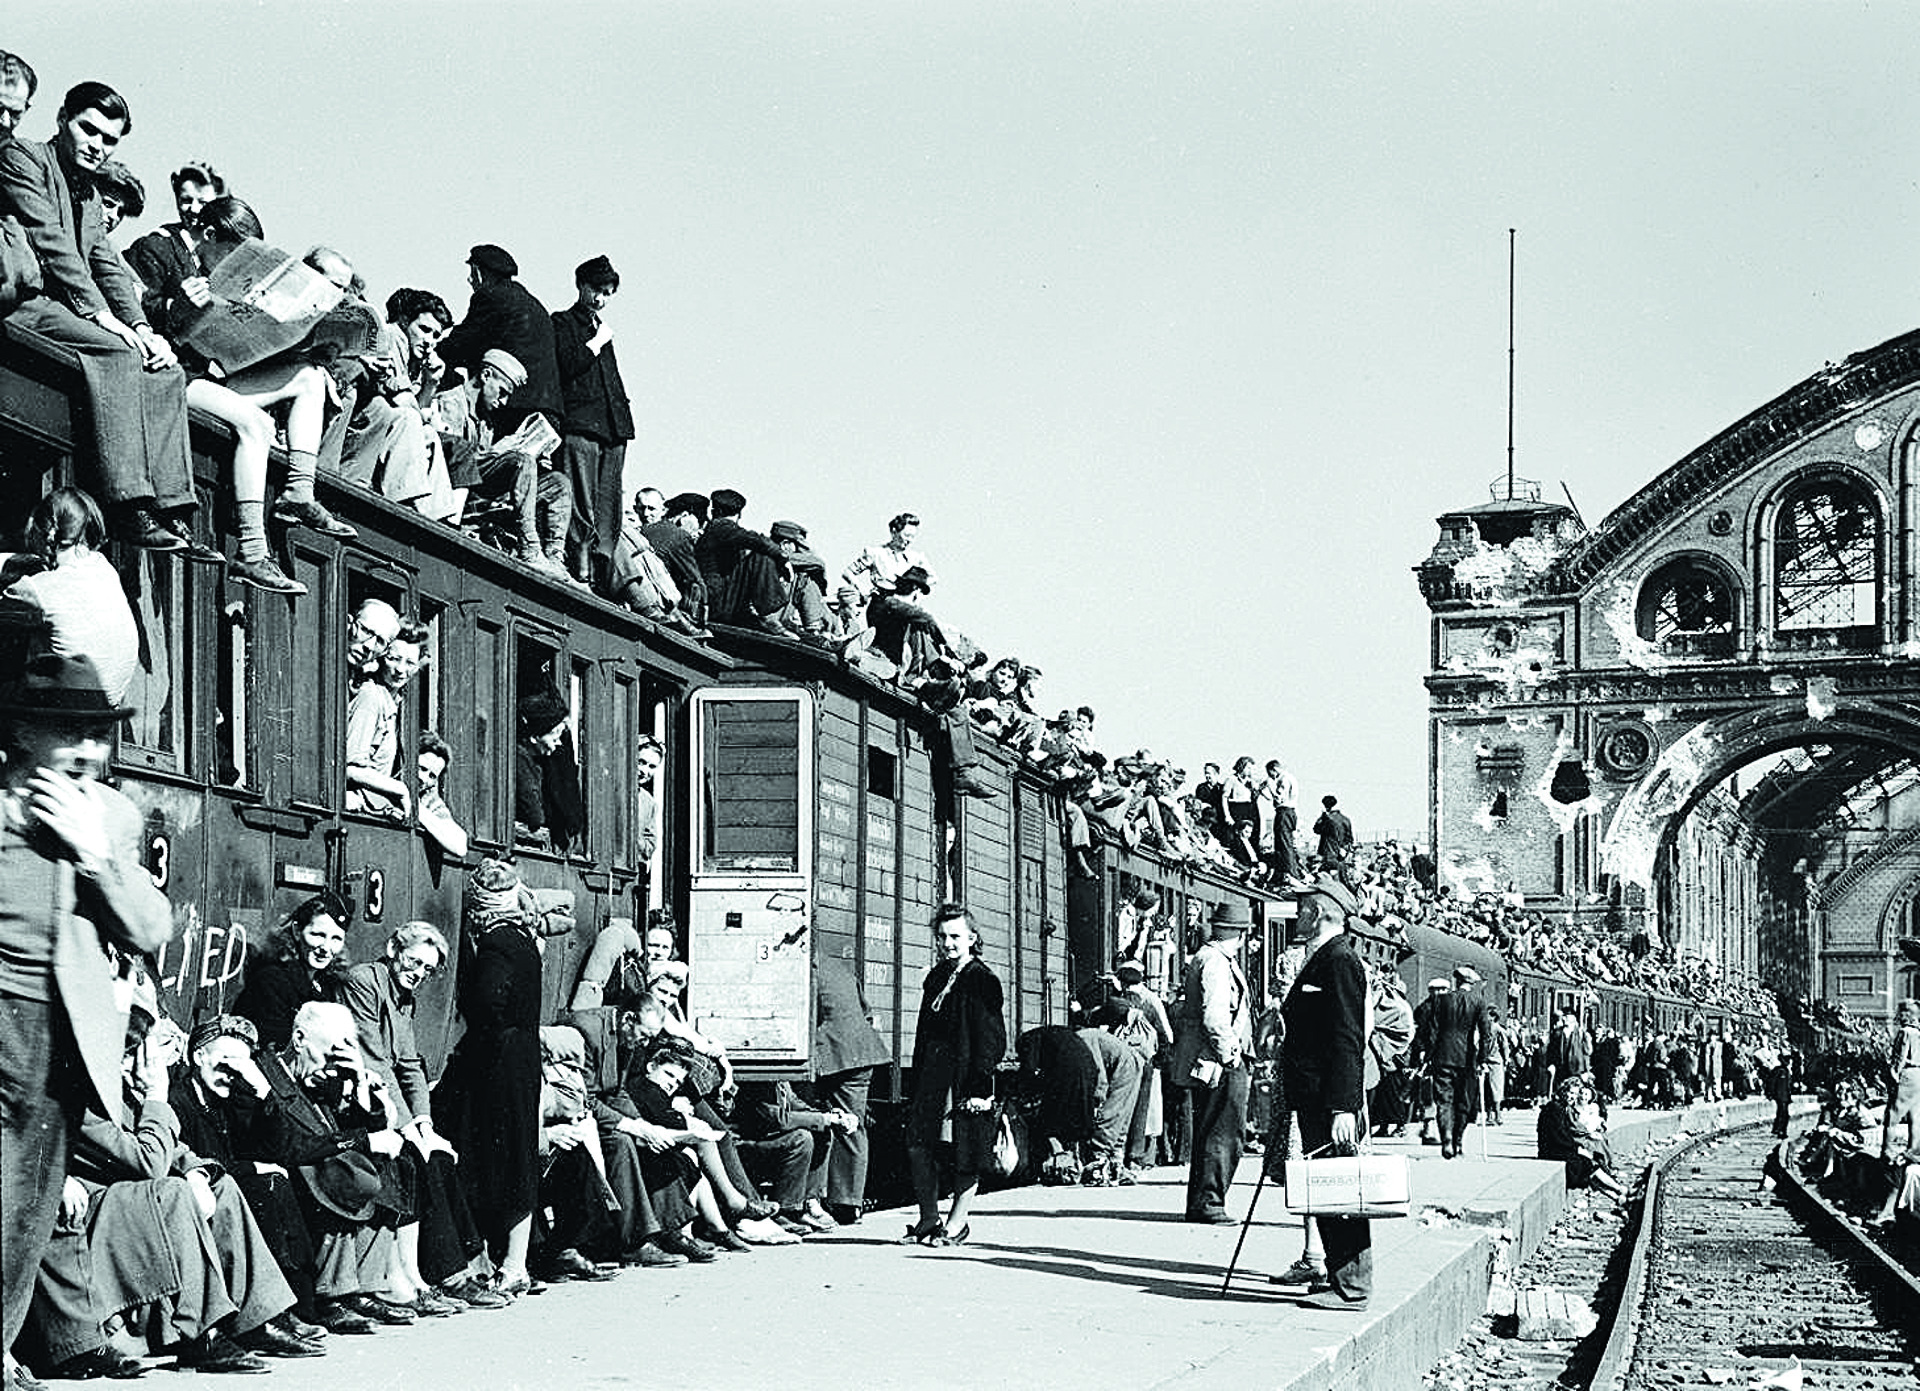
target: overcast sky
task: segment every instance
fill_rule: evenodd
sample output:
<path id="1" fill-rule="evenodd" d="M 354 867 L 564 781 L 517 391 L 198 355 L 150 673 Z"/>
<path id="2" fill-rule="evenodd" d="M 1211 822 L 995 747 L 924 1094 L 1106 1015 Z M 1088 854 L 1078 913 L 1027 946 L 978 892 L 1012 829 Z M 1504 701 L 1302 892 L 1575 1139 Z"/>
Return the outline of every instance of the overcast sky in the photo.
<path id="1" fill-rule="evenodd" d="M 1695 445 L 1822 366 L 1912 327 L 1919 13 L 1910 3 L 1331 4 L 481 3 L 62 3 L 12 6 L 0 42 L 36 64 L 43 87 L 23 134 L 45 139 L 62 90 L 84 77 L 111 81 L 131 99 L 136 129 L 121 151 L 153 198 L 136 235 L 170 215 L 165 174 L 187 156 L 211 159 L 290 250 L 325 241 L 352 256 L 380 299 L 399 284 L 435 289 L 461 310 L 469 245 L 505 244 L 550 309 L 572 299 L 571 267 L 604 252 L 624 276 L 608 314 L 640 426 L 629 478 L 674 490 L 739 487 L 752 524 L 799 519 L 835 571 L 909 508 L 942 580 L 933 602 L 992 654 L 1015 653 L 1043 668 L 1042 708 L 1092 703 L 1109 752 L 1145 747 L 1183 762 L 1280 755 L 1311 798 L 1337 791 L 1363 835 L 1424 832 L 1426 612 L 1409 571 L 1430 549 L 1437 513 L 1479 500 L 1506 466 L 1507 228 L 1519 228 L 1518 466 L 1556 499 L 1565 483 L 1590 525 Z"/>

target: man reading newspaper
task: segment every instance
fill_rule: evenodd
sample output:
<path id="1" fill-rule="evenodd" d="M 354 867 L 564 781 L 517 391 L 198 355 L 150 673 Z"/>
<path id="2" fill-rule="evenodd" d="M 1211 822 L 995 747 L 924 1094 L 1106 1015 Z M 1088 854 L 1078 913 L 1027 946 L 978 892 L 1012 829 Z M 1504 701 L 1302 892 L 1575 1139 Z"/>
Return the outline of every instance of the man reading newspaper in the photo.
<path id="1" fill-rule="evenodd" d="M 571 508 L 567 480 L 551 470 L 551 460 L 560 438 L 544 414 L 528 414 L 511 433 L 499 434 L 499 422 L 509 397 L 526 379 L 526 370 L 516 357 L 499 348 L 487 350 L 464 384 L 438 392 L 432 405 L 457 497 L 464 496 L 464 527 L 474 533 L 509 538 L 507 543 L 524 563 L 544 573 L 565 577 L 564 544 Z"/>

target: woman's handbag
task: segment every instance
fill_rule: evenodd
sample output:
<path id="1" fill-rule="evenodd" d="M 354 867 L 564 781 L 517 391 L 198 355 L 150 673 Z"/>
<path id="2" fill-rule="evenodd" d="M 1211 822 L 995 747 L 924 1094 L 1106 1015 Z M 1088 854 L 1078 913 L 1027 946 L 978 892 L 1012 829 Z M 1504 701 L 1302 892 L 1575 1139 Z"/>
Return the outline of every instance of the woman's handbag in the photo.
<path id="1" fill-rule="evenodd" d="M 1410 1166 L 1405 1155 L 1362 1154 L 1342 1156 L 1327 1155 L 1326 1147 L 1307 1157 L 1288 1160 L 1285 1166 L 1286 1205 L 1295 1215 L 1376 1218 L 1405 1217 L 1411 1215 Z"/>
<path id="2" fill-rule="evenodd" d="M 1011 1178 L 1019 1169 L 1021 1154 L 1021 1145 L 1015 1118 L 1010 1108 L 1000 1107 L 997 1114 L 996 1133 L 992 1153 L 992 1177 L 1004 1179 Z"/>

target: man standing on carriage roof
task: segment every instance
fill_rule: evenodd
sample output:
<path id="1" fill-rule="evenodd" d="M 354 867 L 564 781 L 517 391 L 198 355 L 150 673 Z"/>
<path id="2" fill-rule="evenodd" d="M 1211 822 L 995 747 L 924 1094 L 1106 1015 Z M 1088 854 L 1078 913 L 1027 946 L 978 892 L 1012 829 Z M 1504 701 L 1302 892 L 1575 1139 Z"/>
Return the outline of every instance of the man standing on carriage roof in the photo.
<path id="1" fill-rule="evenodd" d="M 556 365 L 563 402 L 559 467 L 571 482 L 575 502 L 566 543 L 567 563 L 574 576 L 603 590 L 622 520 L 626 447 L 635 434 L 629 398 L 616 361 L 612 330 L 600 316 L 621 280 L 608 257 L 600 254 L 575 269 L 576 304 L 551 315 Z"/>

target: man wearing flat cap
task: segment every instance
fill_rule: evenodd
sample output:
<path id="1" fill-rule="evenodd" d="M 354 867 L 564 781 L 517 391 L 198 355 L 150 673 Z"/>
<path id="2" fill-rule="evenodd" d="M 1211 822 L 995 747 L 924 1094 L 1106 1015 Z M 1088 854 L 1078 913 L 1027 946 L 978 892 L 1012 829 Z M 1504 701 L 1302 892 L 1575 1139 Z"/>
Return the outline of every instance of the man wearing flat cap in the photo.
<path id="1" fill-rule="evenodd" d="M 1210 916 L 1210 939 L 1188 961 L 1176 1018 L 1171 1080 L 1188 1089 L 1193 1122 L 1185 1216 L 1188 1222 L 1231 1226 L 1224 1200 L 1244 1151 L 1253 1022 L 1246 978 L 1238 960 L 1243 938 L 1252 926 L 1249 908 L 1244 901 L 1217 905 Z"/>
<path id="2" fill-rule="evenodd" d="M 642 523 L 641 534 L 664 563 L 680 591 L 682 610 L 695 625 L 704 623 L 708 616 L 709 596 L 695 546 L 709 519 L 710 501 L 706 495 L 695 492 L 682 492 L 666 500 L 664 518 Z"/>
<path id="3" fill-rule="evenodd" d="M 787 606 L 790 592 L 785 552 L 771 538 L 745 527 L 740 521 L 747 499 L 734 489 L 719 488 L 710 495 L 711 517 L 695 544 L 695 553 L 706 585 L 711 621 L 758 629 L 780 635 L 792 635 L 781 615 Z"/>
<path id="4" fill-rule="evenodd" d="M 1365 1062 L 1368 1046 L 1366 1015 L 1369 985 L 1366 968 L 1345 932 L 1358 904 L 1352 892 L 1335 877 L 1321 875 L 1300 893 L 1296 934 L 1305 941 L 1307 955 L 1281 1008 L 1286 1033 L 1281 1062 L 1284 1096 L 1296 1115 L 1300 1155 L 1356 1153 L 1365 1132 Z M 1370 1224 L 1366 1218 L 1317 1216 L 1328 1271 L 1324 1287 L 1310 1289 L 1303 1302 L 1327 1309 L 1364 1310 L 1371 1295 L 1372 1273 Z"/>
<path id="5" fill-rule="evenodd" d="M 519 269 L 513 257 L 500 246 L 484 244 L 472 247 L 467 265 L 472 294 L 465 318 L 442 338 L 437 349 L 444 363 L 473 372 L 488 349 L 502 348 L 524 365 L 526 377 L 505 403 L 503 428 L 510 431 L 535 410 L 557 422 L 561 417 L 562 403 L 551 315 L 516 278 Z"/>
<path id="6" fill-rule="evenodd" d="M 116 1000 L 108 947 L 150 954 L 171 937 L 172 912 L 141 861 L 142 816 L 123 795 L 104 784 L 113 730 L 132 710 L 112 704 L 90 659 L 46 653 L 29 660 L 22 678 L 0 694 L 0 722 L 4 722 L 5 765 L 0 780 L 0 1093 L 9 1099 L 0 1110 L 0 1255 L 5 1258 L 0 1347 L 11 1347 L 27 1315 L 39 1261 L 54 1228 L 73 1133 L 87 1107 L 118 1115 L 122 1096 L 121 1062 L 128 1008 Z"/>
<path id="7" fill-rule="evenodd" d="M 566 564 L 575 577 L 606 593 L 608 572 L 623 517 L 625 448 L 635 433 L 629 399 L 615 355 L 612 331 L 601 317 L 608 302 L 617 291 L 621 280 L 608 257 L 600 254 L 575 268 L 576 303 L 552 315 L 555 358 L 563 405 L 559 470 L 571 483 L 574 505 L 566 543 Z"/>
<path id="8" fill-rule="evenodd" d="M 770 537 L 785 554 L 791 576 L 789 604 L 782 615 L 783 621 L 803 639 L 818 645 L 824 645 L 829 620 L 825 590 L 827 579 L 825 564 L 807 545 L 807 530 L 797 522 L 782 520 L 773 523 L 769 531 Z"/>

